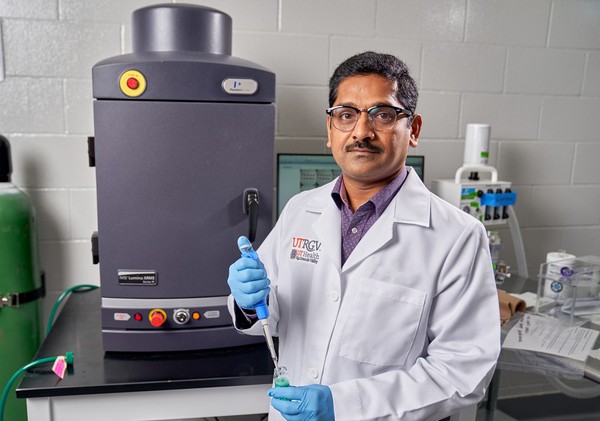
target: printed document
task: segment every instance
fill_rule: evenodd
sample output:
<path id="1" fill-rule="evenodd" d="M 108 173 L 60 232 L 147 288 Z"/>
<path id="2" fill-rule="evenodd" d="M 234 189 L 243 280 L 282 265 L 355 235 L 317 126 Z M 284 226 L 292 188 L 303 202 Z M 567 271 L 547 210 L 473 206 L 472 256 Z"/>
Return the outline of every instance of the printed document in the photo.
<path id="1" fill-rule="evenodd" d="M 590 329 L 560 324 L 559 321 L 528 313 L 526 313 L 509 332 L 503 344 L 503 348 L 518 349 L 533 351 L 551 354 L 574 359 L 581 361 L 585 361 L 593 347 L 600 332 Z"/>

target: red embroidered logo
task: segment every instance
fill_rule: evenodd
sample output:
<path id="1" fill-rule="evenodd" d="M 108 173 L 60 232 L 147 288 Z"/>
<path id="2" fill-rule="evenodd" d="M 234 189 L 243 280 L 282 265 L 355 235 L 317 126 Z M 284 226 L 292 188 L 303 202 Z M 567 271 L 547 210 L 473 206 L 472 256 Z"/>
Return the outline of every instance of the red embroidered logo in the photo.
<path id="1" fill-rule="evenodd" d="M 303 261 L 313 263 L 318 263 L 320 256 L 321 242 L 314 240 L 298 237 L 292 237 L 292 248 L 290 254 L 290 259 L 295 260 Z"/>

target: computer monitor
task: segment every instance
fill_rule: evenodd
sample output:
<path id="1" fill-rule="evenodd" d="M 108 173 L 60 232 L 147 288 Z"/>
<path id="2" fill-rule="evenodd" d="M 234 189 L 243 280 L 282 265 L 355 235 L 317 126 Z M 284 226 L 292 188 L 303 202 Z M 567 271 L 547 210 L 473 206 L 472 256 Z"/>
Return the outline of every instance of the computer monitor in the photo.
<path id="1" fill-rule="evenodd" d="M 311 189 L 326 184 L 334 179 L 342 172 L 331 154 L 277 154 L 277 215 L 279 216 L 285 205 L 290 198 L 302 191 Z"/>
<path id="2" fill-rule="evenodd" d="M 406 166 L 412 167 L 421 180 L 421 181 L 425 182 L 424 175 L 425 169 L 424 171 L 425 162 L 424 164 L 425 157 L 422 155 L 408 155 L 406 159 Z"/>
<path id="3" fill-rule="evenodd" d="M 288 200 L 299 192 L 321 186 L 328 183 L 336 178 L 342 172 L 331 154 L 286 154 L 277 154 L 277 216 L 279 216 Z M 419 177 L 424 181 L 424 156 L 411 155 L 407 157 L 406 165 L 413 167 Z"/>

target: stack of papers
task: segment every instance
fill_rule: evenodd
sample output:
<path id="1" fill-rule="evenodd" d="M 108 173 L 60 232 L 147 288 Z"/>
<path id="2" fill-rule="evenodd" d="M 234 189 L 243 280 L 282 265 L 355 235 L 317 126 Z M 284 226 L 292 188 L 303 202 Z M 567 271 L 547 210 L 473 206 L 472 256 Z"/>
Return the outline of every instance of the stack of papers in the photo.
<path id="1" fill-rule="evenodd" d="M 596 330 L 565 325 L 556 320 L 529 313 L 525 314 L 509 332 L 501 347 L 509 349 L 516 349 L 540 352 L 570 358 L 581 361 L 585 361 L 593 347 L 600 332 Z"/>

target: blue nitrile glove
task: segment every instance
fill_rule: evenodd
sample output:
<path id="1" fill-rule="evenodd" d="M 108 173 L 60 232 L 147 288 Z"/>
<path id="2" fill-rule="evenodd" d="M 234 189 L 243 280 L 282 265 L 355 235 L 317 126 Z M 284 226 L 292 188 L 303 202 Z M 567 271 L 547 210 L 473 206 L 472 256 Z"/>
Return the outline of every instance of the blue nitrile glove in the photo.
<path id="1" fill-rule="evenodd" d="M 268 296 L 270 281 L 266 276 L 266 271 L 263 264 L 258 258 L 254 259 L 249 257 L 242 257 L 229 267 L 228 285 L 237 304 L 244 309 L 252 309 Z"/>
<path id="2" fill-rule="evenodd" d="M 331 421 L 335 419 L 332 393 L 329 387 L 322 385 L 313 384 L 313 385 L 295 387 L 295 386 L 271 388 L 268 392 L 269 396 L 273 398 L 271 404 L 286 420 L 291 421 L 316 420 L 317 421 Z"/>

